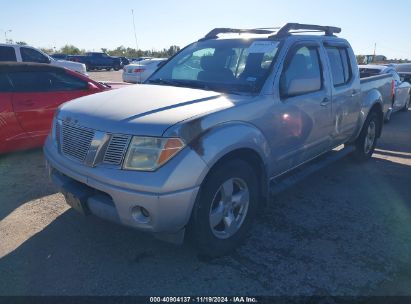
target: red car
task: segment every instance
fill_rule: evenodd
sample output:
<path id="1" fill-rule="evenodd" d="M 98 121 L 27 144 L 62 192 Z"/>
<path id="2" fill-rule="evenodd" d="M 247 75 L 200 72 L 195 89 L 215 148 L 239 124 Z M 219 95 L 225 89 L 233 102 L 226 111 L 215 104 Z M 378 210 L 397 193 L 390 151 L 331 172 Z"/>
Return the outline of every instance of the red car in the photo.
<path id="1" fill-rule="evenodd" d="M 110 85 L 97 82 L 92 80 L 85 76 L 73 71 L 63 68 L 45 64 L 25 63 L 0 63 L 0 153 L 3 153 L 42 146 L 47 135 L 49 133 L 54 113 L 58 106 L 65 102 L 79 97 L 112 89 Z"/>

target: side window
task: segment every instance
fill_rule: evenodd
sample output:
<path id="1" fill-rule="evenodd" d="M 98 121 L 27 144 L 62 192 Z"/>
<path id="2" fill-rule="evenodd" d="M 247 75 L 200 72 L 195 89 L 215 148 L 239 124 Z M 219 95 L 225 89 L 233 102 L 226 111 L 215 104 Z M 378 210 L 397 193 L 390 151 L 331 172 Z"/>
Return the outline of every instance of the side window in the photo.
<path id="1" fill-rule="evenodd" d="M 13 86 L 15 92 L 45 92 L 50 90 L 51 86 L 51 79 L 48 77 L 47 72 L 14 72 L 9 74 L 9 76 Z"/>
<path id="2" fill-rule="evenodd" d="M 309 46 L 303 46 L 296 49 L 292 52 L 283 69 L 280 81 L 280 92 L 282 98 L 295 96 L 318 91 L 322 89 L 322 72 L 319 55 L 318 48 Z"/>
<path id="3" fill-rule="evenodd" d="M 13 47 L 4 46 L 0 46 L 0 61 L 17 61 L 15 51 Z"/>
<path id="4" fill-rule="evenodd" d="M 326 49 L 331 69 L 333 81 L 334 86 L 338 86 L 343 85 L 349 82 L 351 78 L 352 73 L 347 51 L 345 48 L 327 47 Z"/>
<path id="5" fill-rule="evenodd" d="M 12 87 L 9 79 L 6 73 L 0 73 L 0 93 L 10 92 L 12 89 Z"/>
<path id="6" fill-rule="evenodd" d="M 345 83 L 347 83 L 351 80 L 352 76 L 352 72 L 350 58 L 349 60 L 348 50 L 345 48 L 340 48 L 340 54 L 342 59 L 344 70 Z"/>
<path id="7" fill-rule="evenodd" d="M 71 91 L 84 90 L 88 88 L 88 83 L 71 75 L 64 72 L 50 72 L 48 73 L 48 77 L 50 80 L 51 85 L 50 87 L 50 91 Z"/>
<path id="8" fill-rule="evenodd" d="M 44 55 L 38 51 L 34 49 L 23 47 L 21 47 L 20 50 L 23 62 L 29 62 L 44 63 L 48 63 L 50 62 L 49 58 Z"/>

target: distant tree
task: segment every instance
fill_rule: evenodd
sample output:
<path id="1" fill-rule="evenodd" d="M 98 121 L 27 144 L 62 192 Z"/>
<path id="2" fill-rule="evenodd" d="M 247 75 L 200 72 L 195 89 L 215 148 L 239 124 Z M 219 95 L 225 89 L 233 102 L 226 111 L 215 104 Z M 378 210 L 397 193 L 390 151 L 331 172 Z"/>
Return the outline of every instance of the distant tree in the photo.
<path id="1" fill-rule="evenodd" d="M 61 53 L 69 55 L 78 55 L 82 54 L 82 51 L 78 48 L 73 45 L 68 45 L 68 44 L 64 46 L 58 51 Z"/>
<path id="2" fill-rule="evenodd" d="M 42 50 L 41 51 L 47 54 L 53 54 L 54 52 L 55 51 L 51 48 L 46 48 L 42 47 L 38 49 Z"/>
<path id="3" fill-rule="evenodd" d="M 172 47 L 171 45 L 167 51 L 167 56 L 165 57 L 170 57 L 177 53 L 179 50 L 180 52 L 180 47 L 175 45 L 172 45 Z"/>
<path id="4" fill-rule="evenodd" d="M 28 45 L 26 42 L 22 41 L 17 41 L 16 44 L 21 45 Z"/>

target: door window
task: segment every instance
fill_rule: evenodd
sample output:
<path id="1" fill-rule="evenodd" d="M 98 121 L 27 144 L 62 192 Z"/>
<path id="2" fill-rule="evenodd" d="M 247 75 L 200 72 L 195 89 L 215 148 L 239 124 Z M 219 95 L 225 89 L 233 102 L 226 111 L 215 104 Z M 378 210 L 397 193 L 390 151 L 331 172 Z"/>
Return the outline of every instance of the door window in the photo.
<path id="1" fill-rule="evenodd" d="M 0 73 L 0 93 L 9 92 L 10 92 L 12 88 L 11 85 L 10 81 L 7 76 L 6 73 Z"/>
<path id="2" fill-rule="evenodd" d="M 46 92 L 69 91 L 84 90 L 88 88 L 88 83 L 64 72 L 46 71 L 40 71 L 38 72 L 17 72 L 9 74 L 11 80 L 15 91 L 18 92 Z"/>
<path id="3" fill-rule="evenodd" d="M 0 61 L 17 61 L 15 51 L 13 47 L 4 46 L 0 46 Z"/>
<path id="4" fill-rule="evenodd" d="M 322 89 L 322 70 L 318 51 L 318 47 L 306 46 L 301 46 L 293 51 L 286 63 L 280 79 L 280 92 L 282 97 L 290 97 L 309 93 L 318 91 Z"/>
<path id="5" fill-rule="evenodd" d="M 333 81 L 334 86 L 338 86 L 343 85 L 349 82 L 351 78 L 351 67 L 349 61 L 347 50 L 344 48 L 331 47 L 327 47 L 326 49 L 331 69 Z"/>
<path id="6" fill-rule="evenodd" d="M 20 50 L 23 62 L 27 62 L 46 63 L 50 63 L 50 59 L 48 57 L 36 50 L 31 48 L 21 47 Z"/>
<path id="7" fill-rule="evenodd" d="M 50 78 L 45 77 L 46 72 L 14 72 L 8 74 L 12 82 L 13 86 L 15 92 L 45 92 L 49 90 L 51 86 Z"/>

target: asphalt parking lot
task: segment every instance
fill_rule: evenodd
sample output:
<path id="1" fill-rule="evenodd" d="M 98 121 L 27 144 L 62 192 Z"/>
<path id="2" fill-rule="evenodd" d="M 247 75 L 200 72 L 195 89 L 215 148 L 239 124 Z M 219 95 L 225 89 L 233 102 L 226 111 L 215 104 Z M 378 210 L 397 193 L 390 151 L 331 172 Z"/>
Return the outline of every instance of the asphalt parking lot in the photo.
<path id="1" fill-rule="evenodd" d="M 122 70 L 116 71 L 109 71 L 101 70 L 99 71 L 95 71 L 87 72 L 90 78 L 91 78 L 96 81 L 115 82 L 122 82 Z"/>
<path id="2" fill-rule="evenodd" d="M 197 255 L 189 245 L 177 246 L 158 241 L 149 235 L 91 217 L 84 218 L 66 205 L 63 198 L 48 180 L 41 149 L 0 156 L 0 295 L 240 295 L 411 295 L 411 112 L 394 114 L 391 122 L 385 126 L 384 133 L 372 160 L 364 164 L 357 164 L 347 157 L 326 167 L 292 188 L 276 196 L 255 224 L 250 236 L 244 245 L 231 255 L 213 260 L 205 260 Z M 100 76 L 107 72 L 95 72 Z"/>

